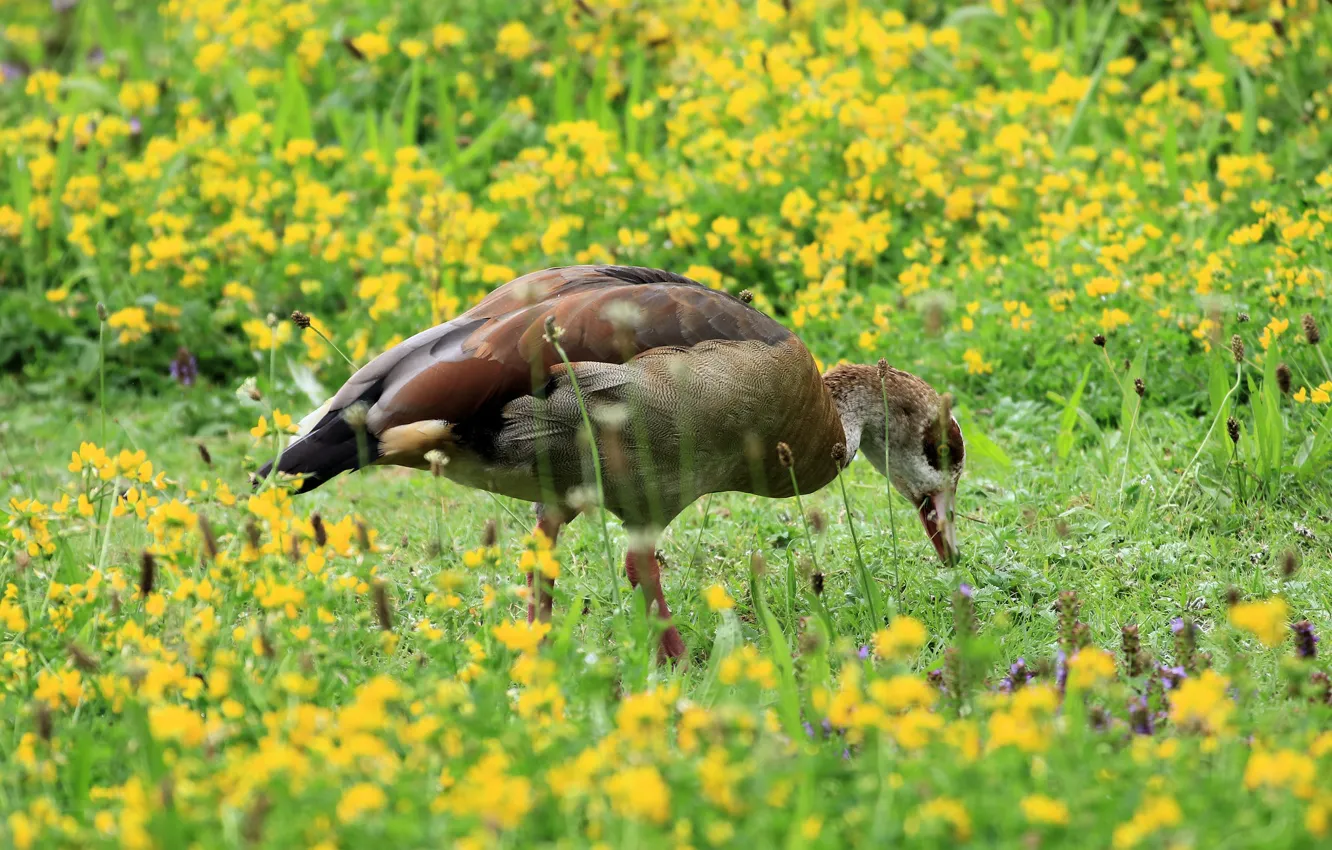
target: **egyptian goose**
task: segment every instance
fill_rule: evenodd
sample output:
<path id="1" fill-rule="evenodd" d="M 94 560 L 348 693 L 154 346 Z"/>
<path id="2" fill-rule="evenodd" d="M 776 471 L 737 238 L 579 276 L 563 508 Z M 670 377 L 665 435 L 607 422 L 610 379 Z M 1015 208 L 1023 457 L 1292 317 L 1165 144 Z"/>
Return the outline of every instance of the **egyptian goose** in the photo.
<path id="1" fill-rule="evenodd" d="M 575 266 L 533 272 L 503 285 L 461 316 L 405 340 L 357 371 L 330 400 L 303 420 L 301 432 L 278 458 L 280 472 L 300 476 L 295 489 L 309 492 L 340 473 L 375 463 L 435 469 L 458 483 L 537 503 L 538 525 L 553 542 L 562 524 L 596 493 L 593 457 L 587 449 L 587 421 L 596 433 L 605 504 L 631 531 L 625 571 L 660 617 L 670 619 L 655 554 L 656 535 L 701 495 L 730 490 L 781 498 L 811 492 L 831 482 L 859 449 L 918 510 L 939 558 L 950 564 L 957 554 L 951 508 L 964 457 L 962 436 L 944 401 L 926 382 L 889 366 L 841 365 L 820 376 L 812 355 L 793 333 L 743 300 L 665 270 L 617 266 Z M 678 631 L 670 625 L 662 635 L 661 653 L 677 658 L 685 649 Z M 537 582 L 528 618 L 549 616 L 550 598 Z M 573 368 L 566 367 L 553 340 L 563 349 Z"/>

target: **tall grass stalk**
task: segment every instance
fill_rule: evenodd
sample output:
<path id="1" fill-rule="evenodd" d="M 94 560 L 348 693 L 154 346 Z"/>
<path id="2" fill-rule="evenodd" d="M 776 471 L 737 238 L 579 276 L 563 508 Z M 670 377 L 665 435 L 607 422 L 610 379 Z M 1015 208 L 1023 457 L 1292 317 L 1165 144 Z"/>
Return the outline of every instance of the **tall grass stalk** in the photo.
<path id="1" fill-rule="evenodd" d="M 593 468 L 598 499 L 598 511 L 607 570 L 610 578 L 613 601 L 618 611 L 621 603 L 621 594 L 618 581 L 618 573 L 612 553 L 609 530 L 606 518 L 605 495 L 603 476 L 599 450 L 585 399 L 570 359 L 558 339 L 558 331 L 551 322 L 546 328 L 546 337 L 560 357 L 573 389 L 587 435 Z"/>
<path id="2" fill-rule="evenodd" d="M 800 514 L 804 534 L 810 546 L 810 554 L 815 572 L 819 570 L 817 548 L 804 509 L 793 465 L 788 469 L 798 510 Z"/>
<path id="3" fill-rule="evenodd" d="M 1182 472 L 1179 479 L 1167 498 L 1167 503 L 1173 503 L 1175 498 L 1193 466 L 1198 460 L 1201 454 L 1211 438 L 1218 424 L 1226 412 L 1228 402 L 1238 389 L 1242 380 L 1242 364 L 1237 364 L 1237 375 L 1235 383 L 1222 399 L 1217 411 L 1210 426 L 1198 448 Z"/>
<path id="4" fill-rule="evenodd" d="M 855 552 L 858 573 L 869 604 L 873 624 L 872 628 L 880 628 L 884 624 L 880 617 L 877 601 L 877 592 L 864 561 L 846 488 L 844 477 L 839 469 L 837 478 Z"/>
<path id="5" fill-rule="evenodd" d="M 105 333 L 107 328 L 106 309 L 100 302 L 97 307 L 99 319 L 99 335 L 98 340 L 99 362 L 99 404 L 100 426 L 100 444 L 105 450 L 106 444 L 106 381 Z"/>
<path id="6" fill-rule="evenodd" d="M 891 461 L 890 437 L 888 430 L 889 412 L 885 381 L 880 377 L 881 400 L 883 409 L 884 431 L 883 439 L 885 480 L 888 502 L 888 511 L 893 558 L 894 592 L 896 600 L 896 613 L 900 613 L 904 607 L 900 574 L 900 556 L 893 504 L 893 486 L 891 480 Z"/>
<path id="7" fill-rule="evenodd" d="M 1120 479 L 1117 489 L 1117 500 L 1122 503 L 1125 479 L 1131 456 L 1132 441 L 1142 405 L 1142 398 L 1138 396 L 1125 438 L 1125 452 L 1121 467 Z"/>

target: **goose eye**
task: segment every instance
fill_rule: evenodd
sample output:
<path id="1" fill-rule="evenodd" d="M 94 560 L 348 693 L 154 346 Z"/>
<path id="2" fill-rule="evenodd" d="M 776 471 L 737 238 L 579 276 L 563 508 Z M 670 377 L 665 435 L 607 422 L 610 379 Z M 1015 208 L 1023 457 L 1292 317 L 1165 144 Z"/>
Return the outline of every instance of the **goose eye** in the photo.
<path id="1" fill-rule="evenodd" d="M 922 452 L 929 466 L 936 471 L 941 471 L 945 460 L 940 444 L 942 436 L 937 428 L 926 427 L 922 437 Z M 960 429 L 955 420 L 950 420 L 948 426 L 946 463 L 952 470 L 960 467 L 964 458 L 964 445 Z"/>

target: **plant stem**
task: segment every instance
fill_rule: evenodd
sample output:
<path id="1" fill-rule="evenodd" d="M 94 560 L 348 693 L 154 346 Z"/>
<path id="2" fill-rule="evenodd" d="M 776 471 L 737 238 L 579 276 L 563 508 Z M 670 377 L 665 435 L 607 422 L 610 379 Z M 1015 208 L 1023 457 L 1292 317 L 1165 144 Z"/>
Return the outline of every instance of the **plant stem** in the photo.
<path id="1" fill-rule="evenodd" d="M 1220 421 L 1226 410 L 1226 406 L 1232 396 L 1239 388 L 1242 376 L 1242 364 L 1237 366 L 1237 377 L 1235 383 L 1222 399 L 1212 423 L 1197 450 L 1182 472 L 1179 480 L 1167 498 L 1167 503 L 1173 503 L 1174 499 L 1192 467 L 1196 463 Z"/>
<path id="2" fill-rule="evenodd" d="M 312 330 L 327 343 L 341 356 L 354 371 L 357 369 L 356 364 L 326 335 L 312 324 L 308 328 Z"/>
<path id="3" fill-rule="evenodd" d="M 1118 501 L 1122 503 L 1124 483 L 1130 459 L 1133 434 L 1134 432 L 1142 403 L 1140 396 L 1134 409 L 1125 441 L 1125 452 L 1123 461 L 1121 465 L 1121 473 L 1118 488 Z"/>
<path id="4" fill-rule="evenodd" d="M 1237 486 L 1241 503 L 1246 501 L 1245 493 L 1243 483 L 1242 466 L 1238 456 L 1237 443 L 1232 443 L 1232 463 L 1234 464 Z"/>
<path id="5" fill-rule="evenodd" d="M 788 471 L 791 479 L 798 510 L 800 514 L 805 536 L 810 545 L 812 562 L 815 571 L 819 571 L 816 547 L 815 542 L 808 524 L 808 519 L 803 509 L 803 505 L 793 466 Z"/>
<path id="6" fill-rule="evenodd" d="M 100 419 L 100 444 L 105 450 L 106 442 L 106 402 L 105 379 L 105 340 L 106 320 L 99 320 L 99 397 Z"/>
<path id="7" fill-rule="evenodd" d="M 887 432 L 888 414 L 888 405 L 885 385 L 881 377 L 880 384 L 884 423 L 883 443 L 884 447 L 884 469 L 887 480 L 888 513 L 892 543 L 894 574 L 894 591 L 896 599 L 896 614 L 900 615 L 904 607 L 900 574 L 900 558 L 893 506 L 893 488 L 889 474 L 891 469 L 890 460 L 890 440 Z"/>
<path id="8" fill-rule="evenodd" d="M 1315 351 L 1317 352 L 1319 360 L 1329 381 L 1332 381 L 1332 368 L 1329 367 L 1329 363 L 1321 349 L 1315 345 Z"/>
<path id="9" fill-rule="evenodd" d="M 878 610 L 877 599 L 877 593 L 868 570 L 864 562 L 852 512 L 843 476 L 839 470 L 837 477 L 848 522 L 855 552 L 858 570 L 870 607 L 873 624 L 872 629 L 878 629 L 884 625 Z"/>
<path id="10" fill-rule="evenodd" d="M 549 339 L 564 365 L 578 404 L 583 423 L 587 433 L 597 492 L 599 507 L 598 513 L 601 527 L 604 552 L 612 590 L 612 597 L 617 610 L 620 606 L 621 598 L 618 577 L 611 550 L 609 532 L 605 516 L 606 510 L 602 470 L 599 450 L 585 400 L 572 365 L 565 351 L 553 334 Z"/>

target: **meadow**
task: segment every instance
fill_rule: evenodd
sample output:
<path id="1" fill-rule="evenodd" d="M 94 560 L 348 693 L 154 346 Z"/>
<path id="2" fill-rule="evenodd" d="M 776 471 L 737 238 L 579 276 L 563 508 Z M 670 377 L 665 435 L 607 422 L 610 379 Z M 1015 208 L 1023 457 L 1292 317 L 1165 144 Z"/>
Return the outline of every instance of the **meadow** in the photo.
<path id="1" fill-rule="evenodd" d="M 13 0 L 0 9 L 0 792 L 0 845 L 17 848 L 406 847 L 1311 847 L 1332 834 L 1332 683 L 1318 637 L 1332 626 L 1332 233 L 1332 6 L 1312 0 L 1083 0 L 1054 4 L 756 0 L 517 0 L 501 3 L 347 0 Z M 658 665 L 655 630 L 616 561 L 626 535 L 591 509 L 549 549 L 532 536 L 532 508 L 404 469 L 362 471 L 301 497 L 249 477 L 359 364 L 522 272 L 578 262 L 661 266 L 737 294 L 798 332 L 823 365 L 884 359 L 950 392 L 968 447 L 958 498 L 961 562 L 941 568 L 910 506 L 862 460 L 802 504 L 722 493 L 699 501 L 663 536 L 664 582 L 689 659 Z M 527 625 L 524 572 L 534 565 L 558 578 L 552 623 Z"/>

